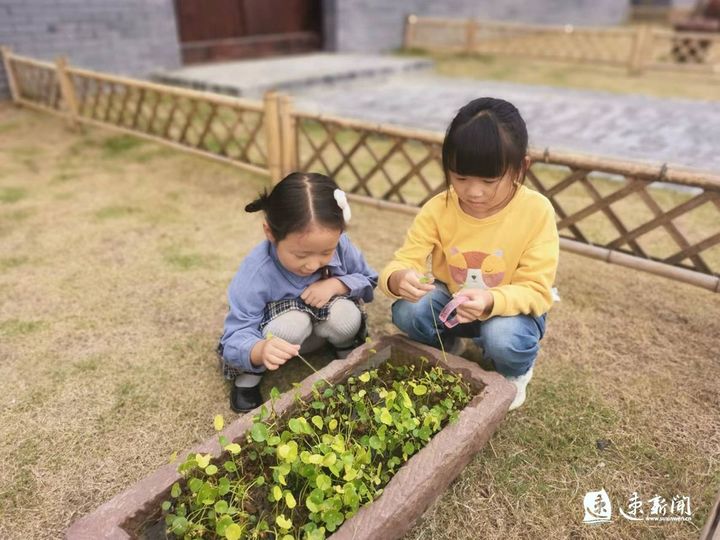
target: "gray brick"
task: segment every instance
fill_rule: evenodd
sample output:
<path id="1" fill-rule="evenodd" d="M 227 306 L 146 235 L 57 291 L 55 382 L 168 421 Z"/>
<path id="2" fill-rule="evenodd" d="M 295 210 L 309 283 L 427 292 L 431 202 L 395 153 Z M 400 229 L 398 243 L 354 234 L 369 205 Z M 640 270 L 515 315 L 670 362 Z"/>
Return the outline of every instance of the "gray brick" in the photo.
<path id="1" fill-rule="evenodd" d="M 68 55 L 72 64 L 98 70 L 143 76 L 158 68 L 171 69 L 180 66 L 180 54 L 172 0 L 0 0 L 0 44 L 8 45 L 16 52 L 52 61 L 60 55 Z M 8 96 L 7 80 L 4 72 L 0 67 L 0 100 Z"/>

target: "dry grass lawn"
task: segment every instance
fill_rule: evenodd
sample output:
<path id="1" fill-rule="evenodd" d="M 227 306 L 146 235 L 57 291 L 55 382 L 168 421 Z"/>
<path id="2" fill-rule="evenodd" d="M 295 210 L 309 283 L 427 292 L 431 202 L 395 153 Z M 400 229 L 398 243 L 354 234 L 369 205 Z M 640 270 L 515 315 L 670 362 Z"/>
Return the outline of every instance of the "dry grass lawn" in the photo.
<path id="1" fill-rule="evenodd" d="M 74 135 L 52 117 L 0 105 L 0 523 L 0 538 L 59 538 L 69 524 L 166 462 L 171 452 L 187 448 L 213 434 L 212 417 L 219 412 L 231 421 L 226 385 L 219 375 L 214 349 L 226 309 L 225 290 L 242 256 L 261 238 L 260 216 L 244 214 L 242 207 L 265 184 L 262 178 L 151 144 L 97 129 Z M 507 417 L 492 440 L 408 536 L 413 539 L 544 538 L 695 538 L 720 487 L 720 303 L 717 295 L 668 280 L 563 253 L 557 281 L 563 300 L 552 309 L 547 334 L 526 405 Z M 357 205 L 350 235 L 378 270 L 391 256 L 411 218 Z M 645 501 L 656 495 L 690 497 L 694 517 L 690 523 L 628 522 L 616 513 L 634 491 Z M 584 493 L 605 487 L 613 502 L 613 523 L 593 527 L 582 524 Z M 391 331 L 388 300 L 380 296 L 369 308 L 373 335 Z M 305 372 L 300 366 L 269 382 L 284 387 Z"/>
<path id="2" fill-rule="evenodd" d="M 717 75 L 661 71 L 647 71 L 641 75 L 629 75 L 625 67 L 594 64 L 586 64 L 509 56 L 453 54 L 435 54 L 431 57 L 436 61 L 436 71 L 443 75 L 516 82 L 526 84 L 536 84 L 624 93 L 632 93 L 663 97 L 680 97 L 693 99 L 714 100 L 720 99 Z"/>

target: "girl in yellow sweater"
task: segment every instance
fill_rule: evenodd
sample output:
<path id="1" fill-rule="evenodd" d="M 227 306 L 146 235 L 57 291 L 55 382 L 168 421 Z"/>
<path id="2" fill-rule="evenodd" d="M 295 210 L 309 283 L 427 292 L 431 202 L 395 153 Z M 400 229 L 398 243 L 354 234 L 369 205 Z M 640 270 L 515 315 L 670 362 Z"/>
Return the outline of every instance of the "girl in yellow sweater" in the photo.
<path id="1" fill-rule="evenodd" d="M 402 246 L 380 276 L 380 289 L 397 300 L 392 307 L 392 321 L 413 340 L 439 347 L 437 327 L 447 350 L 458 351 L 462 337 L 470 337 L 483 351 L 483 358 L 493 364 L 496 370 L 517 385 L 517 393 L 510 410 L 522 405 L 545 329 L 546 313 L 552 305 L 552 288 L 558 261 L 559 243 L 554 210 L 548 199 L 523 185 L 530 161 L 527 151 L 528 137 L 525 123 L 515 106 L 501 99 L 479 98 L 462 107 L 449 126 L 443 143 L 442 154 L 447 190 L 427 202 L 415 219 Z M 440 320 L 440 314 L 448 306 L 456 309 L 447 323 Z M 428 257 L 431 262 L 431 278 L 427 274 Z"/>

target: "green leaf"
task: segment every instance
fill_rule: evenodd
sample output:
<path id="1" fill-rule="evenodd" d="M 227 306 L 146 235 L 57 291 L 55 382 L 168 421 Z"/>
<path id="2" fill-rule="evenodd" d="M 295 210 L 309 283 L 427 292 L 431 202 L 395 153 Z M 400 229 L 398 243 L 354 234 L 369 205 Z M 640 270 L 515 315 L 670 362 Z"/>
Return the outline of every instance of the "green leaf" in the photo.
<path id="1" fill-rule="evenodd" d="M 324 512 L 322 514 L 322 518 L 326 525 L 328 531 L 332 532 L 336 530 L 339 525 L 343 522 L 344 516 L 339 512 L 335 510 Z"/>
<path id="2" fill-rule="evenodd" d="M 318 415 L 314 415 L 311 420 L 314 425 L 319 429 L 322 429 L 324 424 L 322 418 Z"/>
<path id="3" fill-rule="evenodd" d="M 236 464 L 232 461 L 227 461 L 223 463 L 223 465 L 224 469 L 228 472 L 233 472 L 237 471 L 237 467 Z"/>
<path id="4" fill-rule="evenodd" d="M 421 385 L 416 385 L 413 389 L 413 393 L 418 396 L 426 395 L 427 391 L 427 387 L 425 385 L 419 384 Z"/>
<path id="5" fill-rule="evenodd" d="M 173 534 L 180 536 L 184 534 L 187 530 L 188 526 L 188 520 L 184 517 L 177 517 L 173 519 L 171 527 Z"/>
<path id="6" fill-rule="evenodd" d="M 303 427 L 298 418 L 293 418 L 288 421 L 288 426 L 293 433 L 299 434 L 303 433 Z"/>
<path id="7" fill-rule="evenodd" d="M 328 428 L 330 431 L 334 431 L 337 427 L 338 425 L 338 421 L 334 418 L 328 422 Z"/>
<path id="8" fill-rule="evenodd" d="M 207 466 L 205 469 L 206 474 L 210 475 L 211 476 L 217 473 L 218 471 L 218 467 L 213 464 Z"/>
<path id="9" fill-rule="evenodd" d="M 198 467 L 199 467 L 203 469 L 208 466 L 212 455 L 208 454 L 204 455 L 200 454 L 196 454 L 195 457 Z"/>
<path id="10" fill-rule="evenodd" d="M 285 514 L 281 514 L 276 517 L 276 524 L 280 527 L 285 530 L 288 530 L 292 528 L 292 522 L 283 515 Z"/>
<path id="11" fill-rule="evenodd" d="M 276 485 L 274 485 L 271 492 L 273 497 L 275 501 L 278 501 L 282 499 L 282 490 L 280 486 Z"/>
<path id="12" fill-rule="evenodd" d="M 267 438 L 268 432 L 267 428 L 264 424 L 258 423 L 254 423 L 251 429 L 251 435 L 252 439 L 256 442 L 264 442 Z"/>
<path id="13" fill-rule="evenodd" d="M 282 444 L 277 447 L 277 454 L 279 458 L 283 459 L 283 460 L 287 458 L 290 453 L 290 447 L 286 444 Z"/>
<path id="14" fill-rule="evenodd" d="M 277 400 L 280 396 L 280 392 L 277 387 L 273 387 L 270 392 L 270 398 L 273 400 Z"/>
<path id="15" fill-rule="evenodd" d="M 380 421 L 385 424 L 388 425 L 392 425 L 393 423 L 392 415 L 390 413 L 387 408 L 383 407 L 381 410 L 380 415 Z"/>
<path id="16" fill-rule="evenodd" d="M 192 493 L 196 493 L 200 490 L 203 485 L 203 481 L 199 478 L 191 478 L 188 482 L 188 486 L 190 489 Z"/>
<path id="17" fill-rule="evenodd" d="M 161 506 L 163 511 L 167 511 L 170 509 L 171 505 L 170 501 L 164 501 Z"/>
<path id="18" fill-rule="evenodd" d="M 364 372 L 357 378 L 364 383 L 368 382 L 370 379 L 370 375 L 368 372 Z"/>
<path id="19" fill-rule="evenodd" d="M 276 446 L 281 442 L 281 438 L 277 435 L 273 435 L 267 438 L 267 444 L 270 446 Z"/>
<path id="20" fill-rule="evenodd" d="M 224 425 L 224 419 L 222 415 L 216 415 L 214 418 L 213 424 L 216 431 L 220 431 L 223 429 Z"/>
<path id="21" fill-rule="evenodd" d="M 171 494 L 171 497 L 175 498 L 179 497 L 181 493 L 181 489 L 179 483 L 175 482 L 172 486 L 170 494 Z"/>
<path id="22" fill-rule="evenodd" d="M 226 527 L 225 532 L 225 538 L 228 540 L 239 540 L 242 533 L 242 529 L 238 524 L 232 523 Z"/>
<path id="23" fill-rule="evenodd" d="M 240 453 L 241 449 L 240 445 L 236 443 L 232 443 L 225 446 L 224 449 L 234 455 Z"/>
<path id="24" fill-rule="evenodd" d="M 228 515 L 224 515 L 219 519 L 217 520 L 215 530 L 217 534 L 221 537 L 225 537 L 225 532 L 227 527 L 233 523 L 232 518 Z"/>
<path id="25" fill-rule="evenodd" d="M 228 511 L 228 505 L 227 501 L 223 500 L 220 500 L 215 503 L 214 507 L 215 511 L 218 514 L 222 514 Z"/>
<path id="26" fill-rule="evenodd" d="M 218 487 L 218 495 L 223 496 L 230 492 L 231 486 L 230 481 L 227 477 L 223 477 L 219 480 Z"/>
<path id="27" fill-rule="evenodd" d="M 324 491 L 328 489 L 332 486 L 332 482 L 329 476 L 323 474 L 319 474 L 316 479 L 316 484 L 318 488 Z"/>
<path id="28" fill-rule="evenodd" d="M 288 508 L 293 509 L 295 508 L 297 504 L 296 500 L 291 492 L 287 491 L 285 494 L 285 502 Z"/>

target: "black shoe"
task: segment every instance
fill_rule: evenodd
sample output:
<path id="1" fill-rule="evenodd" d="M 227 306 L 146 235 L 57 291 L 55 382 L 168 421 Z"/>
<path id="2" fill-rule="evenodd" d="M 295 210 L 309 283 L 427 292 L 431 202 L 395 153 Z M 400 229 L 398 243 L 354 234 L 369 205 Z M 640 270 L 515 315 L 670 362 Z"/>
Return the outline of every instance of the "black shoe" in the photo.
<path id="1" fill-rule="evenodd" d="M 259 385 L 251 387 L 238 387 L 233 384 L 230 396 L 230 404 L 231 408 L 234 412 L 241 413 L 249 412 L 258 407 L 264 402 L 261 394 Z"/>

